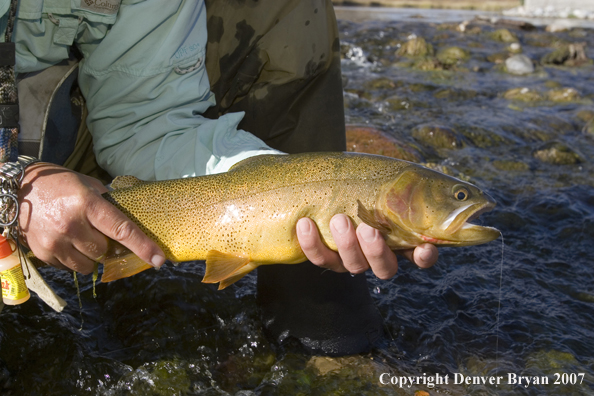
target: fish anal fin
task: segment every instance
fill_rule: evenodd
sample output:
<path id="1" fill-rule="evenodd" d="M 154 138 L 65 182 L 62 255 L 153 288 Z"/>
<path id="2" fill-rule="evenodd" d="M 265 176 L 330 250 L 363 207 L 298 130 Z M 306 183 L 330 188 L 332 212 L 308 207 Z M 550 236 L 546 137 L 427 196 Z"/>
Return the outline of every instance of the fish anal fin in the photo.
<path id="1" fill-rule="evenodd" d="M 124 251 L 110 256 L 106 258 L 103 264 L 103 274 L 101 279 L 101 283 L 105 283 L 124 278 L 134 275 L 140 272 L 144 271 L 153 267 L 141 259 L 129 250 L 125 249 Z"/>
<path id="2" fill-rule="evenodd" d="M 391 232 L 391 229 L 386 225 L 380 222 L 373 213 L 366 208 L 365 207 L 360 200 L 357 200 L 358 208 L 357 212 L 357 216 L 366 224 L 372 227 L 378 229 L 384 236 Z"/>
<path id="3" fill-rule="evenodd" d="M 204 283 L 216 283 L 221 281 L 230 277 L 250 262 L 250 259 L 239 255 L 224 253 L 216 250 L 212 250 L 207 253 L 205 274 L 203 280 Z"/>
<path id="4" fill-rule="evenodd" d="M 139 179 L 134 176 L 129 175 L 125 175 L 123 176 L 118 176 L 111 182 L 110 187 L 115 190 L 115 189 L 119 189 L 131 187 L 146 183 L 145 181 Z"/>
<path id="5" fill-rule="evenodd" d="M 220 281 L 218 290 L 226 289 L 225 288 L 236 282 L 252 271 L 258 267 L 258 264 L 251 262 L 250 263 L 241 268 L 241 269 L 229 277 Z"/>

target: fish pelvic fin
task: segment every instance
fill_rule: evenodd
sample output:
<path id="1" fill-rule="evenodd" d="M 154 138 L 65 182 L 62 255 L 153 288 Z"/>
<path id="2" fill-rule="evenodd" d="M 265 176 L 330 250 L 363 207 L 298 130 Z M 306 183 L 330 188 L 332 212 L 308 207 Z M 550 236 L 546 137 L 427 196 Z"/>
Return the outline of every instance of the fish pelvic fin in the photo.
<path id="1" fill-rule="evenodd" d="M 390 233 L 391 229 L 386 225 L 378 221 L 375 215 L 364 206 L 360 200 L 357 200 L 358 208 L 357 212 L 357 216 L 366 224 L 374 228 L 379 230 L 384 236 Z"/>
<path id="2" fill-rule="evenodd" d="M 203 280 L 204 283 L 217 283 L 231 277 L 244 267 L 250 263 L 250 259 L 239 255 L 225 253 L 215 250 L 211 250 L 207 253 L 206 260 L 206 268 Z"/>
<path id="3" fill-rule="evenodd" d="M 103 274 L 101 280 L 102 284 L 131 276 L 153 267 L 141 259 L 129 250 L 125 249 L 124 251 L 110 257 L 106 258 L 103 264 Z"/>
<path id="4" fill-rule="evenodd" d="M 145 181 L 139 179 L 134 176 L 129 175 L 125 175 L 123 176 L 118 176 L 111 182 L 110 187 L 115 190 L 115 189 L 119 189 L 131 187 L 146 183 Z"/>
<path id="5" fill-rule="evenodd" d="M 222 280 L 219 284 L 218 290 L 224 289 L 242 278 L 250 272 L 257 268 L 259 265 L 253 262 L 250 262 L 228 278 Z"/>

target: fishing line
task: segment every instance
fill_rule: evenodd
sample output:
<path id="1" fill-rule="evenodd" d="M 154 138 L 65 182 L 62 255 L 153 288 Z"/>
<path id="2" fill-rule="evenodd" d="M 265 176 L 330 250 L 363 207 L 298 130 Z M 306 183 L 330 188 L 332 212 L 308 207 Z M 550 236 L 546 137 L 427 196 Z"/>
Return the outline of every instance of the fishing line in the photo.
<path id="1" fill-rule="evenodd" d="M 499 293 L 499 298 L 497 314 L 496 327 L 496 331 L 495 329 L 496 335 L 496 371 L 499 372 L 498 348 L 499 342 L 499 331 L 500 313 L 501 309 L 502 289 L 503 274 L 504 254 L 504 239 L 503 235 L 500 230 L 501 240 L 502 240 L 501 253 L 500 274 Z"/>

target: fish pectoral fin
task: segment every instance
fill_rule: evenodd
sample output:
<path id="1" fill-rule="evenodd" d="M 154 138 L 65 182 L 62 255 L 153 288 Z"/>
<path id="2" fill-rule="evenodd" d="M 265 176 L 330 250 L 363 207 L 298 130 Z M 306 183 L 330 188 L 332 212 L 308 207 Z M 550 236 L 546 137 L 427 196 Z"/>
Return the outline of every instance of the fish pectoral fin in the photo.
<path id="1" fill-rule="evenodd" d="M 366 224 L 370 226 L 379 230 L 384 236 L 390 233 L 390 228 L 386 225 L 378 221 L 375 215 L 370 212 L 361 202 L 360 200 L 357 200 L 358 207 L 357 216 Z"/>
<path id="2" fill-rule="evenodd" d="M 111 182 L 110 187 L 115 190 L 115 189 L 119 189 L 131 187 L 145 183 L 147 183 L 144 181 L 139 179 L 134 176 L 129 175 L 125 175 L 123 176 L 119 176 L 115 177 L 113 181 Z"/>
<path id="3" fill-rule="evenodd" d="M 242 256 L 220 252 L 221 251 L 212 250 L 207 253 L 205 274 L 203 280 L 204 283 L 215 283 L 220 282 L 230 277 L 249 263 L 250 263 L 250 259 Z"/>
<path id="4" fill-rule="evenodd" d="M 227 287 L 236 282 L 255 269 L 260 265 L 254 262 L 250 262 L 238 271 L 231 275 L 231 276 L 220 281 L 219 285 L 218 290 L 221 290 Z"/>
<path id="5" fill-rule="evenodd" d="M 113 256 L 106 258 L 103 264 L 103 274 L 101 279 L 101 283 L 105 283 L 131 276 L 153 267 L 141 259 L 129 250 L 125 249 L 124 251 Z"/>

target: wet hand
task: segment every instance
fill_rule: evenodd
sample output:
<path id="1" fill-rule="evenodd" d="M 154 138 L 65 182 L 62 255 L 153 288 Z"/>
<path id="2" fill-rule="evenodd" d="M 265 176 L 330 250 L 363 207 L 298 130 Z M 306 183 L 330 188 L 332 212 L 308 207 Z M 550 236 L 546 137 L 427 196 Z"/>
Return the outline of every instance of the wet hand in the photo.
<path id="1" fill-rule="evenodd" d="M 316 265 L 339 272 L 347 272 L 358 274 L 370 269 L 381 279 L 388 279 L 394 276 L 398 269 L 398 262 L 395 254 L 386 244 L 379 231 L 363 223 L 355 229 L 349 218 L 344 215 L 335 215 L 330 221 L 330 229 L 339 252 L 333 251 L 325 246 L 322 242 L 314 222 L 307 218 L 300 219 L 297 224 L 297 236 L 303 251 L 308 259 Z M 436 247 L 430 244 L 424 244 L 412 249 L 398 251 L 421 268 L 428 268 L 435 264 L 439 255 Z"/>
<path id="2" fill-rule="evenodd" d="M 28 167 L 19 192 L 20 211 L 19 220 L 23 240 L 40 260 L 58 268 L 68 268 L 84 274 L 92 273 L 95 262 L 99 261 L 107 251 L 109 238 L 117 241 L 131 250 L 148 263 L 159 266 L 166 260 L 162 250 L 121 212 L 100 195 L 108 190 L 99 180 L 74 172 L 62 167 L 45 163 L 37 163 Z"/>

